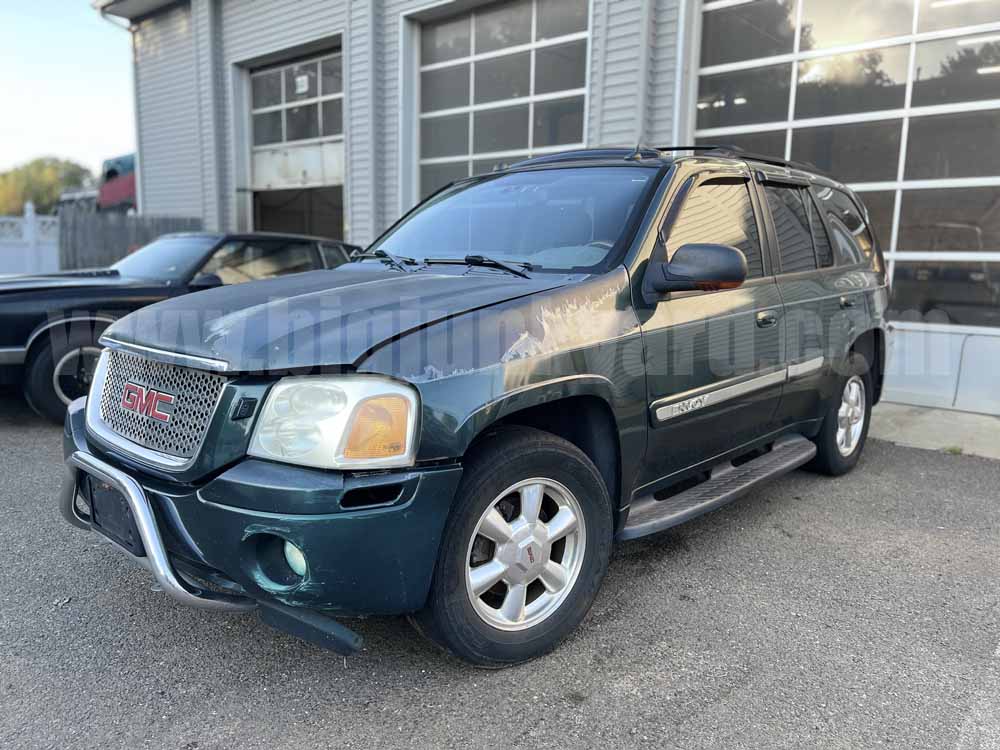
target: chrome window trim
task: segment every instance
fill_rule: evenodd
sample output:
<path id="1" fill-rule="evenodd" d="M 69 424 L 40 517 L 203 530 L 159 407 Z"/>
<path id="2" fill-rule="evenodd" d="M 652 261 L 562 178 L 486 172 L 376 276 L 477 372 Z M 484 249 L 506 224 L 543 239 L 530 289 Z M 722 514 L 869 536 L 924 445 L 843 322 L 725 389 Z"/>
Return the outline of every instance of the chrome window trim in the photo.
<path id="1" fill-rule="evenodd" d="M 221 373 L 230 372 L 230 367 L 227 361 L 180 353 L 123 341 L 106 336 L 102 336 L 98 342 L 109 348 L 118 350 L 162 363 Z"/>
<path id="2" fill-rule="evenodd" d="M 17 347 L 11 347 L 7 348 L 0 348 L 0 365 L 22 365 L 26 358 L 27 348 Z"/>
<path id="3" fill-rule="evenodd" d="M 180 458 L 144 447 L 115 432 L 108 427 L 100 415 L 100 395 L 103 391 L 107 373 L 108 353 L 103 352 L 96 367 L 90 393 L 86 403 L 86 431 L 104 449 L 121 454 L 149 467 L 171 473 L 180 473 L 192 467 L 200 459 L 201 452 L 226 389 L 224 385 L 220 390 L 208 425 L 192 456 L 188 458 Z"/>

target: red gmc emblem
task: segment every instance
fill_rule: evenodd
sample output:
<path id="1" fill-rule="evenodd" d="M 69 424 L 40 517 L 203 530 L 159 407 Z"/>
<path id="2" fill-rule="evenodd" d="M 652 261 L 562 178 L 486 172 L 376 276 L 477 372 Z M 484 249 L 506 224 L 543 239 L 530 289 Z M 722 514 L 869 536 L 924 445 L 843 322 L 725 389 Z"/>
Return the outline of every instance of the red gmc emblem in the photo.
<path id="1" fill-rule="evenodd" d="M 174 395 L 149 388 L 128 381 L 125 385 L 121 405 L 124 409 L 135 412 L 162 422 L 169 422 L 172 417 L 171 413 L 162 411 L 160 407 L 166 404 L 172 405 L 176 399 Z"/>

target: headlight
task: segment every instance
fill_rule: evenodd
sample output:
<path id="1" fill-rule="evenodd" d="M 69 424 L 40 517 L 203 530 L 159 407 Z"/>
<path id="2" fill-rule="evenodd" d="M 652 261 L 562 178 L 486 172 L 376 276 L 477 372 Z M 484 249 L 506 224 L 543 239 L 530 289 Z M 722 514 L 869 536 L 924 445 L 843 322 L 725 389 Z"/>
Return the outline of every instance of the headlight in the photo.
<path id="1" fill-rule="evenodd" d="M 414 461 L 418 408 L 417 392 L 408 386 L 377 376 L 298 376 L 284 378 L 271 388 L 254 431 L 249 450 L 249 455 L 295 464 L 332 469 L 384 468 L 410 466 Z"/>

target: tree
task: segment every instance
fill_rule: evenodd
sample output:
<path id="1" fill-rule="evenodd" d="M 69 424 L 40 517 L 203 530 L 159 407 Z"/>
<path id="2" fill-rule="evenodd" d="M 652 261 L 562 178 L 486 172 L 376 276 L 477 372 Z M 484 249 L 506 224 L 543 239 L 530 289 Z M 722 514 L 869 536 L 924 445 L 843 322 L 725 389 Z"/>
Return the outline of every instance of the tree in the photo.
<path id="1" fill-rule="evenodd" d="M 0 174 L 0 215 L 20 215 L 25 202 L 32 201 L 38 214 L 46 214 L 52 211 L 60 195 L 64 190 L 82 187 L 93 182 L 93 177 L 87 168 L 74 162 L 50 157 L 39 158 Z"/>

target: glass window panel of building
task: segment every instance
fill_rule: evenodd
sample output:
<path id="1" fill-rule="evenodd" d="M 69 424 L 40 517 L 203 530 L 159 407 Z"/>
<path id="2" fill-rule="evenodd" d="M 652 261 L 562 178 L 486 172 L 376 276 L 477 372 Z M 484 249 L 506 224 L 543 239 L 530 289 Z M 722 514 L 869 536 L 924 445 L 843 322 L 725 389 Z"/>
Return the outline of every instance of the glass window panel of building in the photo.
<path id="1" fill-rule="evenodd" d="M 894 272 L 892 309 L 899 319 L 970 325 L 1000 326 L 1000 133 L 1000 0 L 744 0 L 706 0 L 703 6 L 694 134 L 698 144 L 733 145 L 746 151 L 810 162 L 856 189 Z"/>
<path id="2" fill-rule="evenodd" d="M 538 153 L 583 146 L 588 54 L 588 0 L 517 0 L 485 6 L 460 16 L 424 24 L 421 31 L 419 127 L 420 133 L 419 175 L 421 196 L 426 196 L 453 180 L 492 171 Z"/>
<path id="3" fill-rule="evenodd" d="M 284 143 L 321 138 L 340 139 L 343 135 L 343 81 L 342 56 L 340 53 L 251 73 L 250 84 L 252 141 L 254 147 L 266 147 Z"/>

